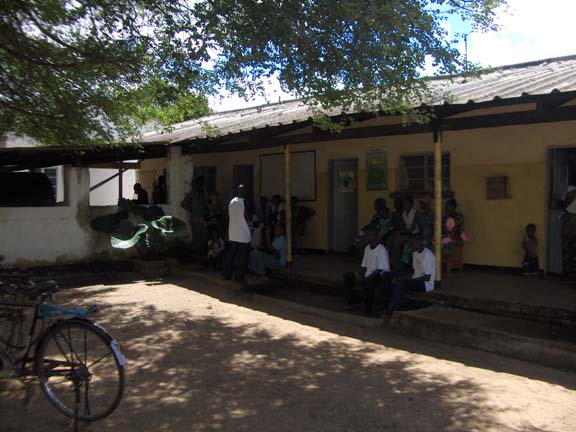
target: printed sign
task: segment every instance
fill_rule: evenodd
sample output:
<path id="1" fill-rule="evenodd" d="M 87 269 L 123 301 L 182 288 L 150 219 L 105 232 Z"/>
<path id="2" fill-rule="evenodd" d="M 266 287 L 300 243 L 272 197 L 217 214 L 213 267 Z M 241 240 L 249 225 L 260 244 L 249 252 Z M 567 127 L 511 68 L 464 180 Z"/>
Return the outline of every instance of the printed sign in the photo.
<path id="1" fill-rule="evenodd" d="M 387 173 L 387 155 L 386 151 L 378 150 L 369 151 L 366 156 L 366 190 L 388 190 Z"/>

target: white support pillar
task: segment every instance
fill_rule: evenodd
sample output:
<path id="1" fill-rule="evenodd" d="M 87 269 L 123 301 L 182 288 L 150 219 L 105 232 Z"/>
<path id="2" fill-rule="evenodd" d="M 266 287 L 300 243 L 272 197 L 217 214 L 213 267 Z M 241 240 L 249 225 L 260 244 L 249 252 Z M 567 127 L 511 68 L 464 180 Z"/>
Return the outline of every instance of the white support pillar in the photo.
<path id="1" fill-rule="evenodd" d="M 185 221 L 188 222 L 188 216 L 185 211 L 180 205 L 187 191 L 184 184 L 189 180 L 183 178 L 182 165 L 182 149 L 178 146 L 169 146 L 167 153 L 167 178 L 169 214 Z"/>
<path id="2" fill-rule="evenodd" d="M 123 198 L 123 165 L 122 161 L 120 161 L 118 167 L 118 198 L 119 200 Z M 127 198 L 130 199 L 132 198 Z"/>

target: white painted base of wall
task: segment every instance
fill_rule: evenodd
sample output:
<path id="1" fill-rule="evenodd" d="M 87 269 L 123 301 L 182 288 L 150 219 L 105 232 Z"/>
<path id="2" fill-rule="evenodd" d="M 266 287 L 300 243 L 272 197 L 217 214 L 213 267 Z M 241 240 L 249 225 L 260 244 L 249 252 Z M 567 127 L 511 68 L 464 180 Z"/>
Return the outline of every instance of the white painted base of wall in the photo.
<path id="1" fill-rule="evenodd" d="M 69 172 L 68 204 L 49 207 L 0 207 L 0 254 L 4 255 L 6 266 L 22 266 L 75 261 L 86 259 L 92 254 L 92 240 L 93 236 L 89 221 L 90 215 L 88 200 L 89 174 L 87 169 L 71 168 Z"/>

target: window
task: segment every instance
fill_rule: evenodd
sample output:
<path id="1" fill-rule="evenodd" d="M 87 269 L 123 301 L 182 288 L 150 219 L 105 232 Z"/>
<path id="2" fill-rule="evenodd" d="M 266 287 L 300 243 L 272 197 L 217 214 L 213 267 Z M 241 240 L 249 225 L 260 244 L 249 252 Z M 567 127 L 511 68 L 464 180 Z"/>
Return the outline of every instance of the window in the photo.
<path id="1" fill-rule="evenodd" d="M 53 188 L 55 195 L 57 192 L 57 168 L 44 168 L 42 171 L 48 178 Z"/>
<path id="2" fill-rule="evenodd" d="M 433 154 L 422 154 L 420 155 L 412 155 L 400 156 L 399 161 L 399 190 L 413 193 L 434 192 L 434 158 Z M 446 192 L 450 191 L 450 154 L 445 152 L 442 156 L 442 191 Z"/>
<path id="3" fill-rule="evenodd" d="M 42 172 L 48 179 L 52 187 L 56 200 L 56 202 L 60 203 L 64 201 L 64 185 L 61 176 L 62 167 L 50 167 L 37 170 L 37 172 Z"/>
<path id="4" fill-rule="evenodd" d="M 204 177 L 205 184 L 207 193 L 210 194 L 217 194 L 216 181 L 216 167 L 212 166 L 201 166 L 199 167 L 194 167 L 194 179 L 200 178 L 200 176 Z"/>

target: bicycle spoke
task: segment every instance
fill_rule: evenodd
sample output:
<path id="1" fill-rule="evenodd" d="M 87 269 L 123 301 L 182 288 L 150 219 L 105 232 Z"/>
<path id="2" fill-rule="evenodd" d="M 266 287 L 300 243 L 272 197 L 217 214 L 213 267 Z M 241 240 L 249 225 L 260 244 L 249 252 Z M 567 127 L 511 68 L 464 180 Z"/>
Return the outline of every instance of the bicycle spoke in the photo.
<path id="1" fill-rule="evenodd" d="M 108 352 L 97 360 L 92 363 L 86 367 L 89 369 L 92 369 L 92 367 L 99 363 L 101 361 L 105 358 L 113 354 L 111 353 L 113 352 Z"/>
<path id="2" fill-rule="evenodd" d="M 70 339 L 68 340 L 67 341 L 65 337 L 63 337 L 64 341 L 66 341 L 69 348 L 70 348 L 70 352 L 71 358 L 69 361 L 73 368 L 75 363 L 74 362 L 72 358 L 72 357 L 76 357 L 77 360 L 79 364 L 84 364 L 77 354 L 74 350 L 72 346 L 71 338 L 70 333 L 70 326 L 67 326 Z M 61 334 L 62 334 L 60 330 L 59 332 Z"/>
<path id="3" fill-rule="evenodd" d="M 64 350 L 59 342 L 57 336 L 56 338 L 56 334 L 54 334 L 54 338 L 53 339 L 55 342 L 62 355 L 63 355 L 67 362 L 67 363 L 71 364 L 71 361 L 66 354 Z"/>
<path id="4" fill-rule="evenodd" d="M 70 327 L 69 325 L 65 328 L 67 328 L 68 338 L 68 342 L 67 340 L 70 350 L 71 358 L 73 358 L 75 353 L 75 352 L 72 345 L 72 340 Z M 74 369 L 74 364 L 72 366 Z"/>

